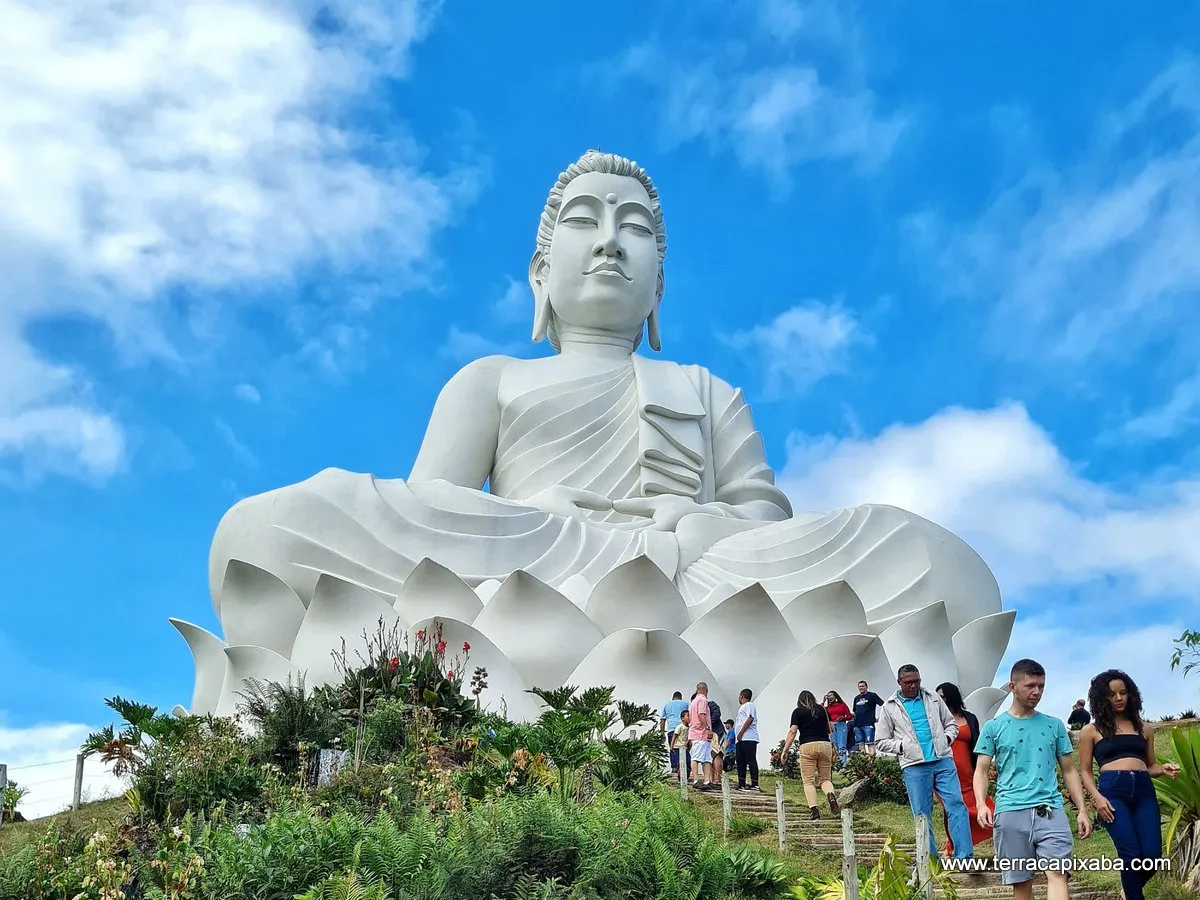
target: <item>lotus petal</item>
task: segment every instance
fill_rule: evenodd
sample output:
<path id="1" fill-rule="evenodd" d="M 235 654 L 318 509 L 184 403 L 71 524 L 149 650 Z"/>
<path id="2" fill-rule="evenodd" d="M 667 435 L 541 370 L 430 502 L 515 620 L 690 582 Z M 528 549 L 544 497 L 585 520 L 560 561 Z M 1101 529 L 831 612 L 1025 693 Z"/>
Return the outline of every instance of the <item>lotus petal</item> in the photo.
<path id="1" fill-rule="evenodd" d="M 767 683 L 785 666 L 799 655 L 801 648 L 776 604 L 762 586 L 756 583 L 736 593 L 705 614 L 680 636 L 706 663 L 709 669 L 730 694 L 747 686 L 754 690 Z M 752 648 L 752 652 L 737 652 L 740 647 Z"/>
<path id="2" fill-rule="evenodd" d="M 480 699 L 483 706 L 497 711 L 504 702 L 507 717 L 513 722 L 531 722 L 537 719 L 541 711 L 538 699 L 528 692 L 528 687 L 513 664 L 489 638 L 470 624 L 442 616 L 436 616 L 414 623 L 412 629 L 433 632 L 439 624 L 442 629 L 442 638 L 450 649 L 445 665 L 453 671 L 454 660 L 463 665 L 464 683 L 469 680 L 469 673 L 480 667 L 486 669 L 487 688 L 482 692 Z M 454 654 L 454 648 L 460 648 L 464 642 L 471 644 L 469 654 L 465 660 Z"/>
<path id="3" fill-rule="evenodd" d="M 468 623 L 472 622 L 483 607 L 480 597 L 453 572 L 426 557 L 409 574 L 396 600 L 395 607 L 403 619 L 411 623 L 436 616 L 440 618 L 451 618 Z"/>
<path id="4" fill-rule="evenodd" d="M 689 618 L 693 624 L 706 614 L 736 594 L 739 589 L 736 583 L 730 582 L 723 582 L 713 587 L 703 598 L 700 602 L 687 607 Z"/>
<path id="5" fill-rule="evenodd" d="M 709 697 L 722 706 L 723 711 L 736 709 L 726 691 L 688 644 L 675 633 L 660 629 L 629 628 L 618 631 L 605 637 L 571 674 L 566 683 L 583 687 L 606 685 L 615 686 L 615 697 L 635 703 L 645 703 L 657 711 L 675 691 L 682 691 L 687 697 L 698 682 L 705 681 L 710 686 Z"/>
<path id="6" fill-rule="evenodd" d="M 959 670 L 959 686 L 964 695 L 980 687 L 992 684 L 1001 660 L 1008 646 L 1016 615 L 1015 609 L 984 616 L 966 624 L 952 635 L 952 643 Z"/>
<path id="7" fill-rule="evenodd" d="M 574 574 L 569 577 L 558 587 L 558 591 L 578 606 L 582 608 L 585 604 L 592 591 L 592 586 L 582 574 Z"/>
<path id="8" fill-rule="evenodd" d="M 830 638 L 808 649 L 779 673 L 754 699 L 762 723 L 760 734 L 762 741 L 773 744 L 786 734 L 798 694 L 803 690 L 810 690 L 818 699 L 829 689 L 837 690 L 844 698 L 851 698 L 856 691 L 859 679 L 874 685 L 894 684 L 895 677 L 882 645 L 876 636 L 868 634 L 849 634 Z"/>
<path id="9" fill-rule="evenodd" d="M 916 577 L 913 582 L 901 589 L 896 595 L 871 609 L 869 615 L 871 633 L 880 634 L 889 627 L 907 616 L 936 602 L 938 598 L 932 591 L 932 570 L 927 568 Z"/>
<path id="10" fill-rule="evenodd" d="M 195 681 L 191 709 L 195 715 L 204 715 L 214 711 L 221 696 L 226 674 L 227 662 L 224 651 L 225 643 L 203 628 L 176 618 L 169 618 L 169 622 L 176 628 L 186 641 L 193 655 L 195 667 Z"/>
<path id="11" fill-rule="evenodd" d="M 920 671 L 923 683 L 930 688 L 943 682 L 959 683 L 959 677 L 945 605 L 940 601 L 908 615 L 886 629 L 878 637 L 894 670 L 903 665 L 914 664 Z"/>
<path id="12" fill-rule="evenodd" d="M 506 654 L 526 683 L 533 687 L 553 688 L 562 685 L 569 674 L 603 637 L 600 631 L 574 603 L 527 572 L 517 570 L 507 578 L 475 620 L 474 626 Z"/>
<path id="13" fill-rule="evenodd" d="M 586 614 L 605 636 L 630 628 L 648 630 L 663 629 L 678 635 L 688 627 L 690 620 L 685 602 L 675 587 L 658 566 L 645 556 L 639 556 L 616 567 L 595 586 L 585 606 Z"/>
<path id="14" fill-rule="evenodd" d="M 1008 697 L 1008 691 L 994 686 L 984 686 L 973 691 L 964 698 L 964 706 L 977 716 L 981 724 L 995 717 L 1002 705 Z"/>
<path id="15" fill-rule="evenodd" d="M 375 635 L 382 617 L 385 628 L 405 625 L 396 611 L 375 592 L 325 572 L 317 580 L 312 599 L 295 640 L 290 662 L 299 669 L 306 671 L 306 681 L 314 685 L 327 684 L 339 680 L 339 674 L 332 655 L 346 640 L 346 651 L 350 660 L 356 659 L 355 650 L 366 653 L 367 643 L 361 634 Z"/>
<path id="16" fill-rule="evenodd" d="M 221 595 L 221 618 L 227 646 L 257 646 L 270 649 L 286 658 L 291 652 L 294 640 L 305 614 L 305 606 L 297 594 L 284 582 L 265 570 L 237 559 L 231 559 L 226 568 Z"/>
<path id="17" fill-rule="evenodd" d="M 802 652 L 832 637 L 847 634 L 862 634 L 868 632 L 867 619 L 861 600 L 848 583 L 841 579 L 811 589 L 800 594 L 782 607 L 782 615 L 796 639 Z"/>
<path id="18" fill-rule="evenodd" d="M 216 707 L 215 716 L 233 716 L 244 699 L 239 694 L 245 692 L 247 680 L 252 679 L 262 682 L 286 683 L 290 677 L 294 684 L 302 674 L 284 658 L 268 648 L 242 645 L 226 647 L 224 653 L 227 659 L 227 668 L 221 697 Z"/>
<path id="19" fill-rule="evenodd" d="M 482 582 L 473 589 L 480 600 L 485 606 L 490 600 L 501 585 L 501 581 L 494 579 L 487 579 Z"/>

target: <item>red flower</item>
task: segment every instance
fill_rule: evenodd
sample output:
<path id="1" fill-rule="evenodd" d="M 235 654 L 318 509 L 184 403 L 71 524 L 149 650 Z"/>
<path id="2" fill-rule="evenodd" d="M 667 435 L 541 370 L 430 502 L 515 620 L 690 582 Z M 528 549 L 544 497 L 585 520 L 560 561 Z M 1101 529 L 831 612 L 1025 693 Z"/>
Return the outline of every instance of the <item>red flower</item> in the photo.
<path id="1" fill-rule="evenodd" d="M 399 663 L 399 657 L 393 657 L 390 661 L 390 669 L 394 670 L 398 667 Z"/>
<path id="2" fill-rule="evenodd" d="M 454 672 L 450 670 L 447 674 L 447 679 L 453 679 L 454 677 Z"/>
<path id="3" fill-rule="evenodd" d="M 437 646 L 437 651 L 438 655 L 442 655 L 445 651 L 446 646 L 446 642 L 444 640 L 440 640 Z"/>
<path id="4" fill-rule="evenodd" d="M 420 640 L 424 640 L 425 634 L 424 630 L 419 630 L 417 633 L 417 639 Z"/>
<path id="5" fill-rule="evenodd" d="M 465 652 L 469 652 L 471 648 L 470 642 L 464 641 L 463 646 L 463 651 Z"/>

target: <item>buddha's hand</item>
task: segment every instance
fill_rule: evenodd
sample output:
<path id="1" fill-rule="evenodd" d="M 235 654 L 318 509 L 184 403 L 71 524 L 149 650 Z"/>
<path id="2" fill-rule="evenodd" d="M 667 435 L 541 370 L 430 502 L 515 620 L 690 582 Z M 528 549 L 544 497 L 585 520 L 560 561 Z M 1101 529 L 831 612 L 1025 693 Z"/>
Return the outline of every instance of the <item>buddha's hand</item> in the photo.
<path id="1" fill-rule="evenodd" d="M 561 485 L 557 485 L 539 492 L 524 502 L 534 507 L 549 513 L 569 518 L 585 518 L 587 511 L 609 511 L 614 507 L 611 500 L 596 492 Z"/>
<path id="2" fill-rule="evenodd" d="M 611 508 L 618 513 L 649 518 L 653 520 L 652 524 L 644 526 L 648 530 L 674 531 L 680 520 L 687 515 L 705 512 L 704 507 L 690 498 L 672 494 L 663 494 L 650 497 L 639 497 L 613 501 Z"/>

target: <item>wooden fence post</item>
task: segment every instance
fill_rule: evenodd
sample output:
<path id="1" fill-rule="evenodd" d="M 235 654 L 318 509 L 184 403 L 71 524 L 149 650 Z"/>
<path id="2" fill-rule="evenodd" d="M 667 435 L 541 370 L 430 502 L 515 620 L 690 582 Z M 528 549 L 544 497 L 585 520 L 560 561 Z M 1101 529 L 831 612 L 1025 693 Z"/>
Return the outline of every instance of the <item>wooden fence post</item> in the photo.
<path id="1" fill-rule="evenodd" d="M 685 803 L 688 799 L 687 745 L 686 736 L 685 740 L 681 743 L 677 740 L 678 756 L 678 771 L 680 782 L 681 797 Z"/>
<path id="2" fill-rule="evenodd" d="M 723 771 L 722 776 L 723 823 L 724 833 L 727 837 L 730 831 L 732 816 L 732 807 L 731 786 L 728 773 Z"/>
<path id="3" fill-rule="evenodd" d="M 82 792 L 86 754 L 81 753 L 77 755 L 74 782 L 73 798 L 71 807 L 72 811 L 79 811 L 81 804 Z"/>
<path id="4" fill-rule="evenodd" d="M 782 781 L 777 780 L 775 784 L 776 804 L 776 808 L 779 848 L 784 849 L 786 842 L 786 818 L 783 787 Z"/>
<path id="5" fill-rule="evenodd" d="M 933 894 L 933 884 L 930 869 L 930 848 L 931 822 L 929 816 L 919 815 L 916 819 L 916 847 L 918 887 L 926 900 L 932 900 Z"/>
<path id="6" fill-rule="evenodd" d="M 858 900 L 859 892 L 858 865 L 852 808 L 844 805 L 841 809 L 841 819 L 843 846 L 843 856 L 842 871 L 845 900 Z"/>

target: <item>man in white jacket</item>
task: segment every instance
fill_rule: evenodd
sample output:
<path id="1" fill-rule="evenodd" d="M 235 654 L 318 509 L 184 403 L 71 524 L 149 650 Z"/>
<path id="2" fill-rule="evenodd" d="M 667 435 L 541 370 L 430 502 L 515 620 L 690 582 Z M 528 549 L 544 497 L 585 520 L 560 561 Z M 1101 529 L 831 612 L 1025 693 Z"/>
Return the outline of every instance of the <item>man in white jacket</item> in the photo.
<path id="1" fill-rule="evenodd" d="M 930 819 L 929 839 L 931 854 L 937 856 L 932 827 L 933 794 L 935 788 L 946 809 L 950 838 L 956 859 L 974 856 L 969 815 L 963 797 L 950 745 L 958 734 L 958 727 L 953 715 L 938 695 L 923 688 L 919 671 L 913 664 L 899 667 L 897 675 L 898 690 L 886 699 L 879 709 L 876 727 L 876 752 L 898 756 L 913 815 L 924 815 Z"/>

